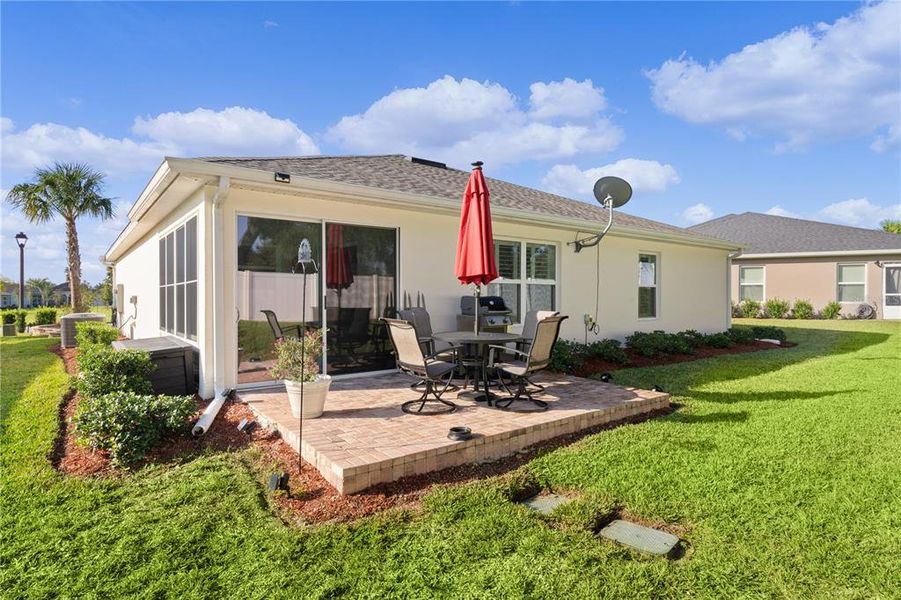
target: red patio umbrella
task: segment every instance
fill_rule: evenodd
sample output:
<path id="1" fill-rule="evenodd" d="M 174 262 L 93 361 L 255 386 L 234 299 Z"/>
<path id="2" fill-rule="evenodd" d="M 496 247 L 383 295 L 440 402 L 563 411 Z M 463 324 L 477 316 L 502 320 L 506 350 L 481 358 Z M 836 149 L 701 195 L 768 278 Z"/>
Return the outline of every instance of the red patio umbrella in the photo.
<path id="1" fill-rule="evenodd" d="M 480 289 L 481 285 L 486 285 L 498 277 L 493 238 L 488 187 L 482 172 L 482 161 L 472 163 L 473 169 L 463 196 L 460 227 L 455 264 L 455 275 L 462 284 L 473 284 L 475 288 L 475 319 L 474 331 L 478 334 L 478 316 Z"/>
<path id="2" fill-rule="evenodd" d="M 354 277 L 350 265 L 348 253 L 344 247 L 343 225 L 329 223 L 327 227 L 327 259 L 326 288 L 335 290 L 338 296 L 338 305 L 340 310 L 342 291 L 350 287 L 354 281 Z"/>

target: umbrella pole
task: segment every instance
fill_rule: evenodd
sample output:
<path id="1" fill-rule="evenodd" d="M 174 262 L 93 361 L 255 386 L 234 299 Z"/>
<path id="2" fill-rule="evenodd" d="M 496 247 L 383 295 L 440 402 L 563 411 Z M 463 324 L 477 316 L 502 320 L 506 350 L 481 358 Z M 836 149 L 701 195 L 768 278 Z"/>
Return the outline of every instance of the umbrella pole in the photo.
<path id="1" fill-rule="evenodd" d="M 474 308 L 474 333 L 477 337 L 479 334 L 479 319 L 480 297 L 480 284 L 475 284 L 475 288 L 474 295 L 475 299 Z"/>

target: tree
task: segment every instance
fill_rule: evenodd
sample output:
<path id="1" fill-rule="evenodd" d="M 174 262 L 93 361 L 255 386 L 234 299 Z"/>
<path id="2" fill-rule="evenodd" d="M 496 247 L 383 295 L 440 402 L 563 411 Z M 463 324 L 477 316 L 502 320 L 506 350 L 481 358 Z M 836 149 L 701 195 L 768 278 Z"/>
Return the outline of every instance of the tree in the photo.
<path id="1" fill-rule="evenodd" d="M 37 291 L 40 297 L 40 304 L 45 306 L 48 305 L 54 284 L 48 278 L 31 278 L 26 281 L 26 287 L 31 290 L 32 300 L 32 305 L 34 305 L 34 292 Z"/>
<path id="2" fill-rule="evenodd" d="M 897 219 L 885 219 L 880 223 L 880 227 L 885 231 L 891 233 L 897 234 L 901 234 L 901 220 Z"/>
<path id="3" fill-rule="evenodd" d="M 105 175 L 79 163 L 55 163 L 52 167 L 35 169 L 33 182 L 20 183 L 12 187 L 7 196 L 7 201 L 20 210 L 33 223 L 48 222 L 58 217 L 63 219 L 66 227 L 68 262 L 68 278 L 71 294 L 71 306 L 75 312 L 83 310 L 81 279 L 81 262 L 76 221 L 81 217 L 90 216 L 105 220 L 113 217 L 112 198 L 102 196 Z"/>

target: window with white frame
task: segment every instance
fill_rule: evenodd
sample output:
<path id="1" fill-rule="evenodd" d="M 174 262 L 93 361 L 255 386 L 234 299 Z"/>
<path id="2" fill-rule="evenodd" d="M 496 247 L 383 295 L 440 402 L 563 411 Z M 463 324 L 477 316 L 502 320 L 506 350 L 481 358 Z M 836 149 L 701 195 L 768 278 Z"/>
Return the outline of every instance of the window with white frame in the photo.
<path id="1" fill-rule="evenodd" d="M 865 301 L 866 275 L 866 269 L 865 264 L 838 264 L 838 301 L 852 303 Z"/>
<path id="2" fill-rule="evenodd" d="M 172 334 L 193 340 L 197 340 L 197 217 L 192 217 L 183 224 L 177 227 L 159 240 L 159 271 L 160 329 Z"/>
<path id="3" fill-rule="evenodd" d="M 638 317 L 643 319 L 648 318 L 657 318 L 658 296 L 657 290 L 658 286 L 658 260 L 657 255 L 651 254 L 639 254 L 639 272 Z"/>
<path id="4" fill-rule="evenodd" d="M 763 266 L 739 266 L 739 300 L 754 300 L 760 302 L 764 301 L 764 291 L 765 271 Z"/>
<path id="5" fill-rule="evenodd" d="M 555 245 L 551 244 L 504 240 L 495 240 L 495 248 L 499 277 L 488 286 L 488 294 L 502 296 L 505 303 L 513 312 L 511 316 L 516 323 L 521 323 L 524 313 L 533 310 L 556 310 L 556 295 L 557 283 L 556 262 L 557 250 Z"/>

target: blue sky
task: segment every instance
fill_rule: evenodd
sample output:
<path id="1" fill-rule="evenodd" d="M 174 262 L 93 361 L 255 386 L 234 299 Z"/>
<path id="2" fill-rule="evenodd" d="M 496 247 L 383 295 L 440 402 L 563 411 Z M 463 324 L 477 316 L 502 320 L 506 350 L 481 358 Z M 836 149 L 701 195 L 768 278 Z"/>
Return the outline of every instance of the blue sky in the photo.
<path id="1" fill-rule="evenodd" d="M 123 224 L 124 213 L 163 156 L 382 153 L 411 153 L 461 166 L 482 158 L 488 175 L 590 201 L 590 182 L 603 173 L 628 177 L 637 191 L 627 211 L 680 226 L 732 212 L 765 211 L 873 227 L 883 218 L 899 216 L 901 100 L 901 4 L 817 3 L 645 3 L 549 4 L 524 2 L 483 4 L 95 3 L 3 3 L 0 24 L 3 146 L 0 188 L 27 179 L 33 167 L 57 160 L 84 160 L 109 174 L 108 192 L 117 198 L 118 219 L 102 225 L 86 219 L 80 226 L 86 279 L 94 282 L 103 277 L 99 257 Z M 29 235 L 29 274 L 61 281 L 65 262 L 61 223 L 34 227 L 3 205 L 2 274 L 15 277 L 17 249 L 11 235 L 23 228 Z"/>

